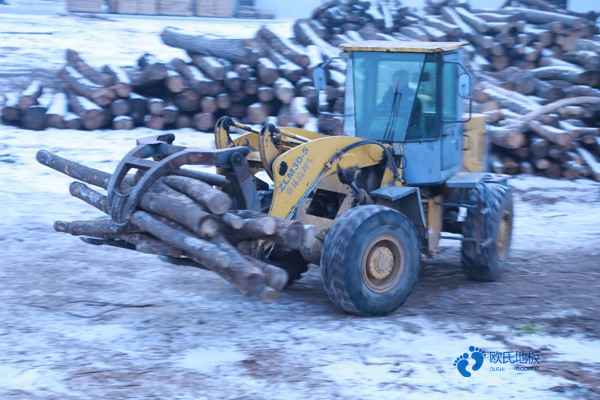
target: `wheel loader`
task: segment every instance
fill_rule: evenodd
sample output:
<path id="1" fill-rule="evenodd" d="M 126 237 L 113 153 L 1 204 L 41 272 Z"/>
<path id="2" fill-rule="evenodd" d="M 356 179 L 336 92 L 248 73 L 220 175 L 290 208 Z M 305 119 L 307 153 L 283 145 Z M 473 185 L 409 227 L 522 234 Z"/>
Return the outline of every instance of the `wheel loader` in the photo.
<path id="1" fill-rule="evenodd" d="M 143 195 L 159 178 L 172 174 L 202 180 L 213 186 L 222 185 L 239 212 L 267 215 L 283 221 L 297 222 L 313 230 L 312 240 L 308 244 L 306 238 L 281 240 L 263 238 L 242 242 L 251 249 L 246 254 L 286 270 L 289 284 L 300 277 L 310 263 L 319 265 L 325 292 L 334 305 L 348 313 L 366 316 L 389 314 L 402 305 L 417 283 L 422 258 L 437 254 L 441 239 L 460 240 L 463 270 L 470 279 L 489 282 L 498 278 L 510 249 L 513 221 L 512 195 L 506 176 L 486 172 L 485 157 L 486 152 L 484 123 L 482 117 L 470 114 L 470 77 L 462 63 L 462 42 L 393 42 L 365 41 L 341 45 L 347 64 L 343 135 L 326 135 L 294 127 L 278 127 L 267 123 L 260 130 L 224 116 L 215 124 L 215 151 L 198 150 L 172 145 L 172 134 L 143 141 L 123 159 L 115 172 L 105 183 L 108 193 L 103 206 L 114 222 L 122 226 L 132 221 L 173 246 L 189 250 L 176 240 L 174 234 L 164 235 L 148 226 L 135 210 L 144 205 Z M 326 65 L 315 70 L 315 86 L 321 94 L 328 79 Z M 191 165 L 213 165 L 218 174 L 210 174 L 185 168 Z M 125 190 L 122 182 L 131 170 L 136 170 L 136 181 Z M 77 178 L 84 176 L 65 166 L 61 171 Z M 90 244 L 111 244 L 105 241 L 87 238 Z M 171 254 L 166 258 L 177 264 L 177 257 Z M 182 239 L 188 246 L 192 239 Z"/>

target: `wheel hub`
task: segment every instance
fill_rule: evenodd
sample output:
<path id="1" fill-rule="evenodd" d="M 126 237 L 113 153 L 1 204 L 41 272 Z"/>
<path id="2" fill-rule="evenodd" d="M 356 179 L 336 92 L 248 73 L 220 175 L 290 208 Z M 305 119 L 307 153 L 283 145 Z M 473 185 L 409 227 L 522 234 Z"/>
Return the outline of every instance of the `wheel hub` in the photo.
<path id="1" fill-rule="evenodd" d="M 404 270 L 404 259 L 402 246 L 395 238 L 386 235 L 377 239 L 367 248 L 363 262 L 363 278 L 367 286 L 372 290 L 378 292 L 384 292 L 395 285 Z"/>

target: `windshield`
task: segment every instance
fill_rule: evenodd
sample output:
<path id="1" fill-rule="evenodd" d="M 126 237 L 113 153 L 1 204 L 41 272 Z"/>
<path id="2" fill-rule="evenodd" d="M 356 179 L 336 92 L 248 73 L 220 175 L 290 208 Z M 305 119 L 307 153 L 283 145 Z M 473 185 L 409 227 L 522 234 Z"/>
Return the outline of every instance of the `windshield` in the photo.
<path id="1" fill-rule="evenodd" d="M 425 54 L 413 53 L 354 52 L 353 56 L 354 92 L 356 131 L 357 136 L 384 141 L 404 141 L 404 135 L 407 130 L 419 81 L 425 60 Z"/>

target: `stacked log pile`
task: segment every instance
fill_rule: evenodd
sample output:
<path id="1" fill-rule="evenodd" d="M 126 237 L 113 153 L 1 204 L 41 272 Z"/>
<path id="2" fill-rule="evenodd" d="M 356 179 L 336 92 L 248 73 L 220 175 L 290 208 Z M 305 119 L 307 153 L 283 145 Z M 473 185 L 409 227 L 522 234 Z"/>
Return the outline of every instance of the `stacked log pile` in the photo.
<path id="1" fill-rule="evenodd" d="M 205 173 L 205 180 L 177 175 L 169 175 L 160 179 L 142 194 L 138 208 L 125 224 L 117 224 L 109 217 L 92 220 L 72 221 L 56 221 L 54 227 L 56 231 L 78 236 L 88 243 L 98 245 L 109 245 L 161 256 L 166 261 L 180 265 L 188 265 L 213 271 L 231 283 L 244 294 L 269 299 L 277 295 L 292 279 L 286 270 L 255 258 L 257 240 L 276 242 L 280 252 L 303 250 L 302 245 L 318 250 L 313 230 L 298 221 L 286 220 L 247 210 L 231 211 L 232 200 L 220 185 L 226 184 L 224 176 Z M 70 186 L 70 194 L 109 215 L 109 209 L 107 195 L 88 186 L 92 185 L 104 190 L 109 186 L 110 174 L 70 161 L 47 151 L 38 151 L 37 159 L 40 163 L 76 179 Z M 132 174 L 124 181 L 125 189 L 136 183 L 137 175 Z"/>
<path id="2" fill-rule="evenodd" d="M 136 126 L 164 129 L 189 127 L 209 132 L 220 115 L 230 115 L 252 125 L 270 121 L 282 126 L 306 126 L 320 110 L 318 130 L 328 133 L 341 133 L 344 108 L 345 62 L 340 59 L 339 43 L 361 40 L 465 41 L 469 65 L 476 78 L 474 111 L 486 113 L 492 149 L 491 165 L 495 171 L 509 173 L 538 173 L 553 177 L 598 176 L 600 106 L 596 101 L 600 96 L 600 36 L 597 31 L 595 14 L 579 14 L 551 6 L 542 0 L 522 0 L 510 2 L 499 10 L 473 9 L 465 0 L 428 0 L 424 14 L 418 14 L 396 1 L 330 0 L 315 9 L 309 19 L 300 19 L 293 24 L 293 38 L 282 37 L 268 27 L 262 27 L 253 38 L 245 40 L 192 35 L 167 27 L 160 36 L 165 44 L 185 50 L 188 56 L 165 61 L 146 54 L 139 58 L 138 66 L 125 68 L 106 66 L 96 69 L 88 65 L 73 51 L 67 52 L 67 65 L 58 73 L 61 85 L 54 94 L 34 83 L 22 93 L 5 96 L 2 118 L 6 123 L 19 124 L 30 129 L 42 129 L 47 125 L 59 128 L 66 127 L 131 129 Z M 311 73 L 318 64 L 333 59 L 329 67 L 327 86 L 318 103 Z M 543 107 L 562 99 L 572 99 L 549 108 Z"/>

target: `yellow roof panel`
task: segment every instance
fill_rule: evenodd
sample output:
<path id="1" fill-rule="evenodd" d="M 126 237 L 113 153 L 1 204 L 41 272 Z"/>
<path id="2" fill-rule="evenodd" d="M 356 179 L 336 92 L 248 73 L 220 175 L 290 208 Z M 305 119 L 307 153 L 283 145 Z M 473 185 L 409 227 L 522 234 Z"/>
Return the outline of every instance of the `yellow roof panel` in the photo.
<path id="1" fill-rule="evenodd" d="M 456 50 L 468 43 L 462 42 L 435 42 L 413 41 L 380 41 L 373 40 L 369 41 L 364 41 L 345 43 L 340 46 L 343 51 L 350 52 L 360 51 L 381 52 L 399 52 L 422 53 L 434 53 L 451 51 Z"/>

